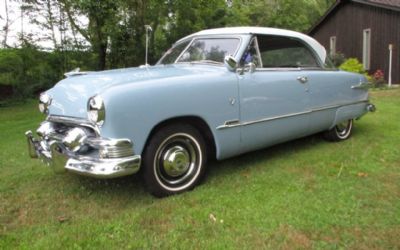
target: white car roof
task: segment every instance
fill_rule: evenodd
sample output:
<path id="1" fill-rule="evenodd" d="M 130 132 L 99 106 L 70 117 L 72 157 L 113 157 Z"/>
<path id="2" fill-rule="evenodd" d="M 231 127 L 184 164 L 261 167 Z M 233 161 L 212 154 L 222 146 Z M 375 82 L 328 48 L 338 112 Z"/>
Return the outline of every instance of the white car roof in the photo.
<path id="1" fill-rule="evenodd" d="M 297 32 L 288 30 L 282 29 L 263 27 L 229 27 L 227 28 L 219 28 L 213 29 L 203 30 L 199 32 L 192 34 L 181 39 L 178 42 L 197 36 L 216 35 L 222 35 L 245 34 L 252 34 L 271 35 L 291 37 L 300 39 L 307 43 L 311 48 L 313 48 L 320 58 L 322 62 L 325 62 L 326 56 L 326 51 L 324 47 L 313 38 L 302 33 Z"/>

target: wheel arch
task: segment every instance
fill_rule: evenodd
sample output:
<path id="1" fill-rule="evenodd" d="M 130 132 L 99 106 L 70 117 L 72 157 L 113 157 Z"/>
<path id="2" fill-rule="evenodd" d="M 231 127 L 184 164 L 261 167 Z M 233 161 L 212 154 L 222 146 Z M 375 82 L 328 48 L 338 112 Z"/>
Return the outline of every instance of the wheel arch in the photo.
<path id="1" fill-rule="evenodd" d="M 176 117 L 167 119 L 160 122 L 153 127 L 150 132 L 148 136 L 144 145 L 144 151 L 149 141 L 156 132 L 164 127 L 175 123 L 186 124 L 190 125 L 197 129 L 202 135 L 207 147 L 207 154 L 210 159 L 216 159 L 216 142 L 213 134 L 209 126 L 205 121 L 205 120 L 197 116 L 182 116 L 180 117 Z"/>

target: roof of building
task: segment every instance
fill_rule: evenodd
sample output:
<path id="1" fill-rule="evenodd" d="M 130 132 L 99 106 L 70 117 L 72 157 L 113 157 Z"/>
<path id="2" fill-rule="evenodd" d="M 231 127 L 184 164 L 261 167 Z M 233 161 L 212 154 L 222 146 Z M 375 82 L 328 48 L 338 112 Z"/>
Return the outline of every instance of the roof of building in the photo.
<path id="1" fill-rule="evenodd" d="M 307 33 L 309 34 L 313 32 L 317 27 L 343 4 L 350 2 L 372 6 L 380 8 L 387 9 L 395 11 L 400 11 L 400 0 L 337 0 L 327 11 L 309 30 Z"/>
<path id="2" fill-rule="evenodd" d="M 375 4 L 382 5 L 382 7 L 385 6 L 385 7 L 389 7 L 400 8 L 400 1 L 398 0 L 366 0 L 366 2 L 369 2 L 371 4 Z"/>

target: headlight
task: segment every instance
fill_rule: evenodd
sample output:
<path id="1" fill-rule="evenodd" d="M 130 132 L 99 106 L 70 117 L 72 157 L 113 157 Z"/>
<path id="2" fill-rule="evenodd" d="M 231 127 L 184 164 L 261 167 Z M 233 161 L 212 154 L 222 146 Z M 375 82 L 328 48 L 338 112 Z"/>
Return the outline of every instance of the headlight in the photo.
<path id="1" fill-rule="evenodd" d="M 47 114 L 48 112 L 48 108 L 51 104 L 52 99 L 51 98 L 48 94 L 45 93 L 41 93 L 39 99 L 39 109 L 41 113 Z"/>
<path id="2" fill-rule="evenodd" d="M 105 119 L 105 108 L 104 103 L 101 97 L 97 95 L 95 96 L 90 98 L 88 104 L 88 119 L 92 122 L 100 126 L 104 123 Z"/>

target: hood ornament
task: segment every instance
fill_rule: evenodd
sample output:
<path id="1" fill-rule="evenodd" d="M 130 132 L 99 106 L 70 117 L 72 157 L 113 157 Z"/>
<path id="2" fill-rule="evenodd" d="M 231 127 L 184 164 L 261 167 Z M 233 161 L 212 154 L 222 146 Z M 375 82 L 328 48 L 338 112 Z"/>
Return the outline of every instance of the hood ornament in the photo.
<path id="1" fill-rule="evenodd" d="M 69 77 L 80 75 L 84 75 L 89 73 L 89 71 L 80 71 L 80 68 L 78 67 L 69 72 L 65 73 L 64 72 L 64 76 L 68 78 Z"/>

